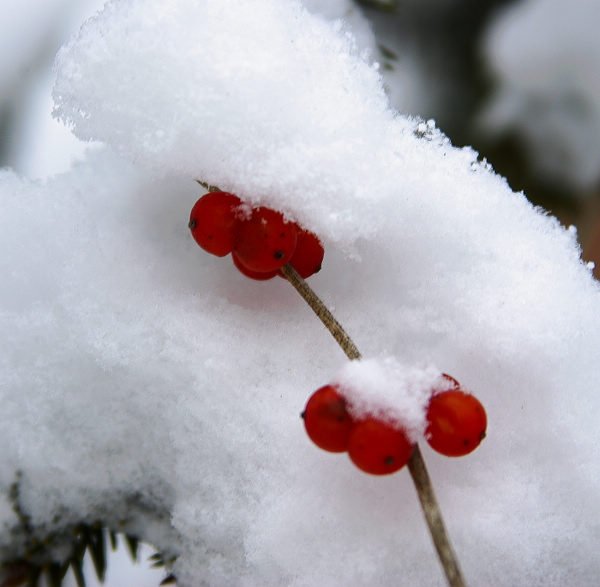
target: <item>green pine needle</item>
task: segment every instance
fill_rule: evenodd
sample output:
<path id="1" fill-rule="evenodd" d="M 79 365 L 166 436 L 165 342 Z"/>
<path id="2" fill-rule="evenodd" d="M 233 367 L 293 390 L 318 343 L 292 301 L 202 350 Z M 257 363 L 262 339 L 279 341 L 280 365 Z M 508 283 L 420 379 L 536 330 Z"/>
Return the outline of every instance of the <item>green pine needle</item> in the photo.
<path id="1" fill-rule="evenodd" d="M 125 533 L 124 537 L 130 553 L 134 562 L 138 562 L 138 553 L 139 539 L 136 537 L 126 534 Z"/>

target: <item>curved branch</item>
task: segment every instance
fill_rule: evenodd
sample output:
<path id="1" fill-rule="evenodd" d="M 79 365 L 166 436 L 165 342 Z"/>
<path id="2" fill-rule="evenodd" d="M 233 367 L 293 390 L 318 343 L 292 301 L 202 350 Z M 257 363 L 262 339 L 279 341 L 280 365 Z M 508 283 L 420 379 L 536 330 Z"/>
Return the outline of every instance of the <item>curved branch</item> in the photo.
<path id="1" fill-rule="evenodd" d="M 439 558 L 450 587 L 465 587 L 465 583 L 455 554 L 450 542 L 428 472 L 419 447 L 416 444 L 408 464 L 408 468 L 415 486 L 426 521 Z M 281 268 L 282 273 L 294 287 L 307 303 L 329 331 L 350 360 L 360 359 L 361 355 L 353 341 L 329 310 L 301 276 L 297 272 L 289 263 Z"/>

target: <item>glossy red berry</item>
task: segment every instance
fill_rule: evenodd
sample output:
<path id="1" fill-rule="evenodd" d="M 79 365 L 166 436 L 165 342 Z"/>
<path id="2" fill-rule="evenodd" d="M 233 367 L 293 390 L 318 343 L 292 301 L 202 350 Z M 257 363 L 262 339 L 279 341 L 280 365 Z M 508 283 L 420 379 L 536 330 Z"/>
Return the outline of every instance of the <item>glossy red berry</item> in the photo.
<path id="1" fill-rule="evenodd" d="M 310 439 L 319 447 L 330 452 L 343 452 L 347 450 L 350 433 L 354 422 L 347 409 L 347 403 L 344 397 L 338 392 L 334 386 L 327 385 L 314 392 L 310 398 L 302 415 L 306 431 Z"/>
<path id="2" fill-rule="evenodd" d="M 324 250 L 322 245 L 318 238 L 315 234 L 296 225 L 297 229 L 297 241 L 296 248 L 289 262 L 304 280 L 320 270 L 324 255 Z"/>
<path id="3" fill-rule="evenodd" d="M 242 264 L 240 262 L 235 252 L 232 252 L 232 259 L 235 266 L 243 275 L 252 279 L 256 280 L 263 281 L 271 279 L 281 272 L 278 270 L 267 272 L 261 272 L 253 271 L 247 268 Z"/>
<path id="4" fill-rule="evenodd" d="M 443 455 L 455 457 L 466 455 L 477 448 L 485 436 L 487 424 L 487 418 L 485 410 L 480 402 L 474 396 L 459 389 L 453 389 L 434 394 L 429 403 L 427 411 L 427 425 L 425 437 L 432 448 Z"/>
<path id="5" fill-rule="evenodd" d="M 226 255 L 232 251 L 235 243 L 235 234 L 238 221 L 238 209 L 241 203 L 240 199 L 235 195 L 225 192 L 211 192 L 201 197 L 192 208 L 190 216 L 189 227 L 193 237 L 201 248 L 212 254 L 221 257 Z"/>
<path id="6" fill-rule="evenodd" d="M 392 424 L 369 416 L 367 419 L 359 421 L 355 424 L 351 432 L 348 445 L 348 453 L 353 463 L 364 472 L 376 475 L 384 475 L 394 473 L 406 465 L 413 451 L 414 445 L 408 438 L 403 430 L 396 428 Z"/>
<path id="7" fill-rule="evenodd" d="M 294 223 L 286 222 L 281 213 L 266 207 L 260 207 L 253 210 L 250 218 L 242 220 L 237 227 L 237 232 L 234 249 L 239 262 L 251 271 L 264 272 L 273 271 L 280 268 L 289 261 L 293 254 L 297 243 L 297 230 Z"/>

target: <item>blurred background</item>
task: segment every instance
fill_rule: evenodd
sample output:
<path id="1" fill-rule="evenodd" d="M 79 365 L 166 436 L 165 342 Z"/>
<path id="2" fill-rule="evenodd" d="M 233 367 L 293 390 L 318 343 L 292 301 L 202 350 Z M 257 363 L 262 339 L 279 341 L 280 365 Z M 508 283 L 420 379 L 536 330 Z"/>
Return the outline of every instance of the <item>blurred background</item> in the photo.
<path id="1" fill-rule="evenodd" d="M 596 262 L 595 276 L 600 277 L 600 36 L 596 30 L 600 21 L 599 0 L 304 0 L 308 9 L 329 19 L 343 18 L 356 36 L 360 47 L 369 50 L 372 60 L 378 62 L 393 106 L 402 113 L 434 121 L 456 146 L 470 145 L 517 191 L 523 190 L 531 202 L 555 214 L 564 225 L 576 225 L 585 260 Z M 11 167 L 24 176 L 42 181 L 65 170 L 95 144 L 83 144 L 52 118 L 53 59 L 57 51 L 78 29 L 82 22 L 101 8 L 105 0 L 4 0 L 0 20 L 0 167 Z M 127 576 L 128 554 L 120 550 L 109 565 L 107 585 L 157 585 L 165 574 L 161 571 L 139 571 Z M 93 586 L 93 571 L 86 573 Z"/>

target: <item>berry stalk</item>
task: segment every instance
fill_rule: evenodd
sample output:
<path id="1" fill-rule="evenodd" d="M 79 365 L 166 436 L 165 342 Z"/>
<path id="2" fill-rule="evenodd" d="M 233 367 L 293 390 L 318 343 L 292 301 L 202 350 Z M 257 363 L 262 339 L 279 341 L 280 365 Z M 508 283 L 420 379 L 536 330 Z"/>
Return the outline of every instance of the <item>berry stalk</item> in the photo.
<path id="1" fill-rule="evenodd" d="M 439 558 L 447 578 L 450 587 L 465 587 L 465 583 L 455 554 L 449 540 L 441 513 L 425 463 L 418 444 L 416 444 L 407 465 L 417 492 L 422 509 Z"/>
<path id="2" fill-rule="evenodd" d="M 441 513 L 426 466 L 418 445 L 415 445 L 413 452 L 408 463 L 408 468 L 417 492 L 424 516 L 446 577 L 450 587 L 465 587 L 465 583 L 455 554 L 448 537 Z M 333 315 L 312 289 L 288 262 L 280 270 L 307 303 L 329 331 L 350 360 L 360 359 L 361 355 L 353 341 Z"/>
<path id="3" fill-rule="evenodd" d="M 354 343 L 337 320 L 308 284 L 306 282 L 288 262 L 280 268 L 281 273 L 285 276 L 307 303 L 330 332 L 336 341 L 350 360 L 360 359 L 361 355 Z"/>

